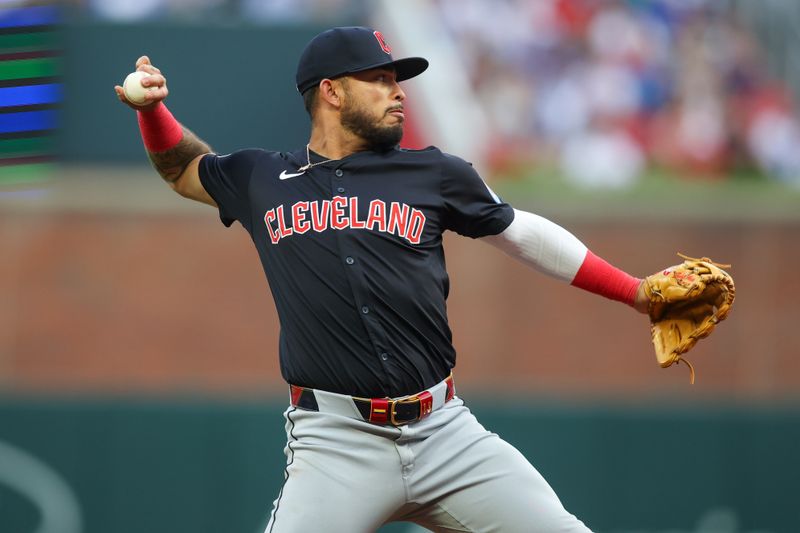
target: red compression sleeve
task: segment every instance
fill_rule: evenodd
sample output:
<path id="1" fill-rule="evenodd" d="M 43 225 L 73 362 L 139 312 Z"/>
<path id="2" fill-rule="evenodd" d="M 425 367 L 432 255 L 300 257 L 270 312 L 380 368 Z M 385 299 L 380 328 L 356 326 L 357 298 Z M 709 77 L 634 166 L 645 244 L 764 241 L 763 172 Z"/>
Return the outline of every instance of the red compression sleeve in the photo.
<path id="1" fill-rule="evenodd" d="M 637 290 L 642 280 L 631 276 L 611 265 L 588 250 L 580 268 L 571 283 L 572 285 L 586 290 L 629 305 L 633 305 Z"/>
<path id="2" fill-rule="evenodd" d="M 137 113 L 140 130 L 146 149 L 151 152 L 162 152 L 175 147 L 180 142 L 183 137 L 182 127 L 163 103 L 159 102 L 153 109 L 146 111 L 137 111 Z"/>

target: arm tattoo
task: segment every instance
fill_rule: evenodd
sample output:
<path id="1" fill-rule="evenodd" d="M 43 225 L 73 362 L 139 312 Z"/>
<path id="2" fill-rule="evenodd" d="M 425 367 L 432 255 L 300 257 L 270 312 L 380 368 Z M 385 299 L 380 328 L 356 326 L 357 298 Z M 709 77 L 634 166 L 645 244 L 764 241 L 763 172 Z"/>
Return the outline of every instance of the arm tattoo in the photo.
<path id="1" fill-rule="evenodd" d="M 152 152 L 148 151 L 147 154 L 153 166 L 163 179 L 169 183 L 174 183 L 182 174 L 191 161 L 198 156 L 207 153 L 211 152 L 210 146 L 200 139 L 187 128 L 183 127 L 183 137 L 177 146 L 168 150 L 161 152 Z"/>

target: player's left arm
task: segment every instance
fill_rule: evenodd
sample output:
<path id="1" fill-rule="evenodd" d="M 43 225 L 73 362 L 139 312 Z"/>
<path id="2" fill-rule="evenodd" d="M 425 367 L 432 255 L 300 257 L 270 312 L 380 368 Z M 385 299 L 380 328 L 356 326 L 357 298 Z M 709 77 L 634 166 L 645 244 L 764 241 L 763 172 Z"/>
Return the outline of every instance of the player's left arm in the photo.
<path id="1" fill-rule="evenodd" d="M 642 280 L 628 274 L 595 255 L 576 237 L 564 228 L 545 218 L 531 213 L 514 209 L 514 219 L 508 227 L 499 234 L 485 237 L 482 239 L 524 263 L 547 275 L 567 282 L 573 285 L 608 298 L 628 304 L 639 312 L 646 313 L 650 301 L 645 294 Z"/>

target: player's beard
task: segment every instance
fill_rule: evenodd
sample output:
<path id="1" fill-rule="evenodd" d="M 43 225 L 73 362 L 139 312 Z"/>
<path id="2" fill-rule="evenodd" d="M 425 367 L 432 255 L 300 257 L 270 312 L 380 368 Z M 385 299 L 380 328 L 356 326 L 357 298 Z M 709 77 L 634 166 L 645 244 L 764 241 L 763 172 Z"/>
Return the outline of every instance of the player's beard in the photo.
<path id="1" fill-rule="evenodd" d="M 371 150 L 384 151 L 396 146 L 403 137 L 403 122 L 389 126 L 384 126 L 379 123 L 383 116 L 377 118 L 367 110 L 355 103 L 351 104 L 347 99 L 341 110 L 341 123 L 344 128 L 366 141 Z"/>

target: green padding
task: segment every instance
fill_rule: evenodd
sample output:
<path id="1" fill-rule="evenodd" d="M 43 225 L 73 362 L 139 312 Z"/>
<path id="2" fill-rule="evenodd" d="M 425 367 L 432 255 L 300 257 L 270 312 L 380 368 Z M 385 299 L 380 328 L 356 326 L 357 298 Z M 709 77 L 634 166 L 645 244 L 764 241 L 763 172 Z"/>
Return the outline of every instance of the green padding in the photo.
<path id="1" fill-rule="evenodd" d="M 28 50 L 33 49 L 50 48 L 54 47 L 58 44 L 52 32 L 35 32 L 31 33 L 27 33 L 0 35 L 0 53 L 7 52 L 12 52 L 20 49 L 24 49 Z"/>
<path id="2" fill-rule="evenodd" d="M 32 59 L 8 61 L 4 61 L 0 62 L 0 80 L 4 80 L 45 77 L 55 76 L 59 74 L 59 66 L 57 60 L 53 58 L 42 58 L 40 59 Z"/>
<path id="3" fill-rule="evenodd" d="M 53 139 L 49 137 L 35 137 L 33 138 L 28 138 L 4 140 L 0 140 L 0 157 L 4 157 L 20 155 L 35 154 L 45 154 L 51 152 L 53 148 Z"/>
<path id="4" fill-rule="evenodd" d="M 80 22 L 64 26 L 64 86 L 65 104 L 59 116 L 58 141 L 62 159 L 69 162 L 148 163 L 141 149 L 141 137 L 128 107 L 120 104 L 113 90 L 114 84 L 121 84 L 139 56 L 146 53 L 167 76 L 171 95 L 168 105 L 172 113 L 201 137 L 211 143 L 217 153 L 228 153 L 244 147 L 261 147 L 273 150 L 289 150 L 304 146 L 308 140 L 309 119 L 294 83 L 297 59 L 310 39 L 325 28 L 291 24 L 274 26 L 210 24 L 201 26 L 183 23 L 143 24 L 133 25 Z M 233 100 L 222 95 L 219 84 L 204 66 L 209 64 L 222 65 L 225 79 L 238 80 Z M 102 132 L 93 136 L 91 144 L 86 142 L 86 132 Z M 193 54 L 194 50 L 203 50 L 202 59 Z M 83 69 L 88 57 L 91 64 Z"/>
<path id="5" fill-rule="evenodd" d="M 480 421 L 522 452 L 554 487 L 564 505 L 599 533 L 768 533 L 797 533 L 800 517 L 797 494 L 800 467 L 797 455 L 800 438 L 800 407 L 781 409 L 739 409 L 553 408 L 522 399 L 514 406 L 491 402 L 467 402 Z M 0 443 L 25 453 L 62 478 L 77 501 L 84 524 L 83 533 L 218 533 L 222 532 L 261 533 L 283 481 L 285 461 L 284 403 L 209 402 L 50 398 L 0 397 Z M 27 498 L 0 476 L 1 532 L 31 532 L 47 486 Z M 410 533 L 406 525 L 393 524 L 380 529 L 380 533 Z M 19 471 L 5 467 L 10 457 L 0 455 L 0 472 L 7 476 Z"/>

